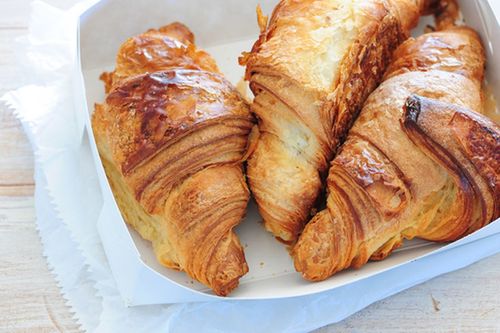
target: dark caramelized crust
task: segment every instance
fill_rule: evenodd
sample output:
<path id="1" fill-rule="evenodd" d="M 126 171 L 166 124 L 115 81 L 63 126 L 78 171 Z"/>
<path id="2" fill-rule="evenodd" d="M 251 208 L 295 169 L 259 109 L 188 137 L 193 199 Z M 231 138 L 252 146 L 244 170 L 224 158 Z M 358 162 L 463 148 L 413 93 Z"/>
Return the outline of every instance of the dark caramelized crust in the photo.
<path id="1" fill-rule="evenodd" d="M 122 45 L 118 54 L 116 70 L 104 76 L 109 90 L 104 104 L 96 106 L 92 121 L 93 128 L 101 157 L 116 200 L 125 219 L 146 239 L 151 241 L 159 262 L 168 267 L 185 271 L 193 278 L 208 286 L 218 295 L 226 295 L 238 285 L 238 281 L 248 270 L 242 247 L 233 229 L 244 216 L 249 195 L 242 169 L 242 163 L 246 155 L 249 134 L 254 124 L 248 105 L 236 90 L 218 71 L 213 59 L 203 51 L 196 49 L 192 33 L 183 25 L 175 23 L 156 30 L 152 30 L 130 39 Z"/>
<path id="2" fill-rule="evenodd" d="M 190 30 L 182 24 L 177 22 L 157 29 L 151 29 L 144 33 L 130 38 L 120 47 L 116 60 L 116 67 L 114 71 L 110 73 L 102 73 L 101 78 L 105 83 L 106 92 L 109 92 L 112 86 L 119 81 L 128 77 L 145 73 L 151 73 L 172 68 L 180 68 L 200 70 L 204 70 L 212 72 L 219 72 L 215 61 L 209 54 L 202 50 L 196 48 L 194 44 L 194 36 Z"/>
<path id="3" fill-rule="evenodd" d="M 450 122 L 450 126 L 464 153 L 470 159 L 484 179 L 487 181 L 494 194 L 494 202 L 496 206 L 495 215 L 500 215 L 500 180 L 498 177 L 498 170 L 500 170 L 500 130 L 497 124 L 488 119 L 469 112 L 456 112 Z"/>
<path id="4" fill-rule="evenodd" d="M 172 187 L 186 177 L 212 164 L 240 163 L 246 148 L 248 135 L 253 125 L 247 106 L 238 93 L 220 74 L 194 70 L 177 69 L 168 71 L 145 74 L 125 80 L 110 92 L 102 108 L 109 125 L 108 131 L 110 148 L 113 152 L 113 159 L 120 168 L 134 192 L 136 197 L 150 213 L 160 211 Z"/>
<path id="5" fill-rule="evenodd" d="M 427 8 L 430 1 L 342 1 L 320 0 L 296 1 L 282 0 L 275 8 L 269 22 L 259 10 L 258 17 L 261 33 L 250 53 L 245 53 L 239 61 L 246 66 L 246 77 L 255 96 L 252 111 L 258 116 L 260 136 L 249 159 L 247 173 L 251 190 L 255 197 L 266 228 L 283 242 L 293 244 L 302 230 L 323 188 L 322 179 L 325 175 L 330 160 L 358 114 L 365 99 L 380 81 L 396 47 L 408 37 L 409 31 L 418 21 L 420 14 Z"/>
<path id="6" fill-rule="evenodd" d="M 147 161 L 154 154 L 166 146 L 175 142 L 196 129 L 207 126 L 215 122 L 220 126 L 224 126 L 222 120 L 230 119 L 227 125 L 239 126 L 245 136 L 253 122 L 246 104 L 232 85 L 219 74 L 196 70 L 175 69 L 174 70 L 145 74 L 129 79 L 111 91 L 106 99 L 106 105 L 110 108 L 109 112 L 116 113 L 115 122 L 117 126 L 111 129 L 116 138 L 119 151 L 115 159 L 121 163 L 123 174 L 128 175 L 139 163 Z M 126 133 L 126 137 L 120 140 L 120 133 Z"/>
<path id="7" fill-rule="evenodd" d="M 452 115 L 456 106 L 415 96 L 411 96 L 405 103 L 401 124 L 403 130 L 410 140 L 446 171 L 448 176 L 453 183 L 455 191 L 453 201 L 448 207 L 449 210 L 446 215 L 442 214 L 440 220 L 436 219 L 430 224 L 419 230 L 417 236 L 431 240 L 440 241 L 447 241 L 460 238 L 474 225 L 491 217 L 483 216 L 485 207 L 481 191 L 472 176 L 474 171 L 466 158 L 460 154 L 452 137 L 448 137 L 446 132 Z M 419 228 L 417 224 L 413 229 Z"/>
<path id="8" fill-rule="evenodd" d="M 442 145 L 446 151 L 451 152 L 459 170 L 468 170 L 468 181 L 475 186 L 476 191 L 475 195 L 485 200 L 485 214 L 482 218 L 483 221 L 490 221 L 500 216 L 499 206 L 500 200 L 500 178 L 498 174 L 500 169 L 500 129 L 498 125 L 489 119 L 483 116 L 465 109 L 415 96 L 409 98 L 406 104 L 405 121 L 409 128 L 414 127 L 418 128 L 419 135 L 424 135 L 434 140 L 434 145 Z M 446 119 L 443 123 L 438 122 L 439 117 Z M 479 176 L 483 180 L 477 180 Z"/>
<path id="9" fill-rule="evenodd" d="M 363 266 L 369 259 L 380 260 L 386 257 L 406 239 L 417 237 L 442 242 L 455 240 L 477 230 L 498 217 L 500 155 L 499 127 L 480 114 L 482 107 L 481 85 L 484 73 L 484 53 L 478 35 L 467 27 L 448 27 L 441 31 L 426 34 L 415 39 L 409 39 L 395 51 L 393 61 L 385 75 L 385 81 L 370 95 L 339 153 L 333 161 L 329 172 L 327 209 L 319 212 L 305 228 L 293 250 L 295 267 L 308 280 L 323 280 L 343 269 Z M 446 15 L 442 13 L 440 26 L 446 26 Z"/>

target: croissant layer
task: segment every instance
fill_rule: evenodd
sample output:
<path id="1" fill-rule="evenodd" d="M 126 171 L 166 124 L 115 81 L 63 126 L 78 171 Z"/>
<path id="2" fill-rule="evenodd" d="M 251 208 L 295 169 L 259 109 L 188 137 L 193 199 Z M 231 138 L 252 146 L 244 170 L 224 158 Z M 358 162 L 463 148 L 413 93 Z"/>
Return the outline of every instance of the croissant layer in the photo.
<path id="1" fill-rule="evenodd" d="M 237 286 L 240 278 L 248 271 L 243 249 L 233 229 L 244 216 L 249 196 L 242 165 L 247 148 L 249 135 L 254 123 L 247 104 L 233 86 L 219 73 L 214 61 L 207 53 L 195 47 L 193 34 L 183 24 L 175 23 L 156 30 L 150 30 L 125 42 L 119 50 L 115 71 L 102 75 L 108 93 L 104 103 L 97 106 L 92 121 L 98 148 L 117 203 L 126 221 L 144 238 L 151 242 L 158 261 L 167 267 L 184 271 L 193 278 L 211 288 L 216 294 L 225 296 Z"/>
<path id="2" fill-rule="evenodd" d="M 327 0 L 305 1 L 290 1 L 282 0 L 276 7 L 268 23 L 260 13 L 261 33 L 251 52 L 243 56 L 241 63 L 246 65 L 246 77 L 255 96 L 252 109 L 259 119 L 259 137 L 248 163 L 248 174 L 249 184 L 264 220 L 264 226 L 283 242 L 293 244 L 296 240 L 316 203 L 323 187 L 322 183 L 330 160 L 358 113 L 365 99 L 379 82 L 395 48 L 407 38 L 409 31 L 417 22 L 420 15 L 428 5 L 428 1 L 339 1 Z"/>
<path id="3" fill-rule="evenodd" d="M 441 21 L 437 21 L 443 30 L 425 34 L 415 39 L 409 39 L 395 51 L 393 61 L 386 72 L 384 81 L 368 98 L 345 143 L 331 164 L 327 183 L 328 189 L 327 208 L 317 214 L 305 228 L 293 251 L 295 267 L 307 280 L 322 280 L 343 269 L 363 266 L 369 259 L 381 260 L 402 244 L 403 240 L 416 237 L 439 242 L 453 241 L 475 231 L 499 217 L 500 128 L 482 114 L 482 97 L 481 88 L 484 72 L 484 52 L 477 34 L 468 27 L 447 26 Z"/>

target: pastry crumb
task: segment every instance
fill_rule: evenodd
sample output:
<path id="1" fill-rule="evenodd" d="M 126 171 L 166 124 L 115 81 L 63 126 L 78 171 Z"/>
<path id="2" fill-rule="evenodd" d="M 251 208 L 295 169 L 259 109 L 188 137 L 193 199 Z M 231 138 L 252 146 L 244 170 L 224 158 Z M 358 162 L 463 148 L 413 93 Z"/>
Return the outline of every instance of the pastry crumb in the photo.
<path id="1" fill-rule="evenodd" d="M 435 312 L 439 312 L 440 310 L 440 302 L 433 297 L 431 293 L 431 297 L 433 305 Z"/>

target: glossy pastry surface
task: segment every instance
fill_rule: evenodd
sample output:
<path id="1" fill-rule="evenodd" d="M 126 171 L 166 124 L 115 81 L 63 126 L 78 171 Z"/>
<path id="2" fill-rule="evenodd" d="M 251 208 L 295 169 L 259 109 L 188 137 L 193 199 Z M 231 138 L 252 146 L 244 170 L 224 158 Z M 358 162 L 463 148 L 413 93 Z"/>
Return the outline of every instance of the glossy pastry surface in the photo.
<path id="1" fill-rule="evenodd" d="M 406 239 L 417 237 L 433 241 L 444 242 L 456 240 L 478 229 L 499 217 L 500 145 L 500 128 L 482 114 L 482 86 L 485 57 L 479 37 L 471 28 L 450 25 L 437 21 L 441 30 L 407 40 L 394 52 L 394 59 L 384 77 L 384 82 L 370 95 L 339 153 L 333 161 L 329 172 L 327 208 L 316 215 L 306 227 L 293 251 L 295 267 L 307 280 L 322 280 L 343 269 L 363 266 L 369 259 L 378 260 L 385 258 Z"/>
<path id="2" fill-rule="evenodd" d="M 240 62 L 246 65 L 246 77 L 255 96 L 252 109 L 259 119 L 259 138 L 249 159 L 247 173 L 251 190 L 256 200 L 266 228 L 282 241 L 289 244 L 294 243 L 315 206 L 323 187 L 324 178 L 330 159 L 358 113 L 365 99 L 379 82 L 395 48 L 408 37 L 410 29 L 416 25 L 419 17 L 429 5 L 431 1 L 350 1 L 316 0 L 300 1 L 282 0 L 276 7 L 269 21 L 259 11 L 259 22 L 261 33 L 251 52 L 243 55 Z"/>
<path id="3" fill-rule="evenodd" d="M 192 33 L 183 25 L 175 23 L 157 30 L 150 30 L 125 42 L 119 50 L 115 72 L 103 74 L 109 92 L 104 103 L 97 106 L 92 121 L 98 148 L 117 202 L 126 221 L 146 239 L 151 241 L 159 262 L 168 267 L 186 271 L 190 276 L 211 288 L 217 295 L 226 295 L 238 285 L 238 279 L 248 271 L 242 247 L 233 229 L 244 216 L 249 195 L 242 169 L 248 138 L 253 122 L 248 105 L 232 85 L 219 73 L 214 61 L 208 54 L 195 47 Z"/>

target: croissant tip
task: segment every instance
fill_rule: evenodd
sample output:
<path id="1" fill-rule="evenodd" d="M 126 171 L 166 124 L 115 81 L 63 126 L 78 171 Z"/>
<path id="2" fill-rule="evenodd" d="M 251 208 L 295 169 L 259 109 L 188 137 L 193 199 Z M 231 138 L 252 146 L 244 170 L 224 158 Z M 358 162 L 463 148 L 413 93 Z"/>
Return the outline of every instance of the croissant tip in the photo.
<path id="1" fill-rule="evenodd" d="M 217 296 L 225 297 L 229 295 L 232 291 L 238 287 L 240 278 L 245 275 L 248 271 L 248 265 L 245 263 L 241 269 L 241 272 L 231 279 L 227 281 L 222 282 L 215 286 L 212 286 L 212 289 Z"/>
<path id="2" fill-rule="evenodd" d="M 215 286 L 213 289 L 214 293 L 218 296 L 225 297 L 229 295 L 239 284 L 239 277 L 237 277 L 226 284 L 217 288 Z"/>
<path id="3" fill-rule="evenodd" d="M 297 260 L 294 260 L 294 266 L 297 272 L 299 272 L 303 279 L 304 279 L 311 282 L 317 282 L 325 280 L 329 277 L 331 276 L 331 274 L 327 274 L 322 271 L 323 270 L 318 270 L 307 267 L 307 262 L 303 267 L 301 262 Z"/>
<path id="4" fill-rule="evenodd" d="M 290 250 L 290 254 L 292 257 L 295 270 L 307 281 L 315 282 L 324 280 L 328 277 L 320 267 L 311 262 L 310 253 L 310 246 L 304 246 L 300 241 Z"/>

